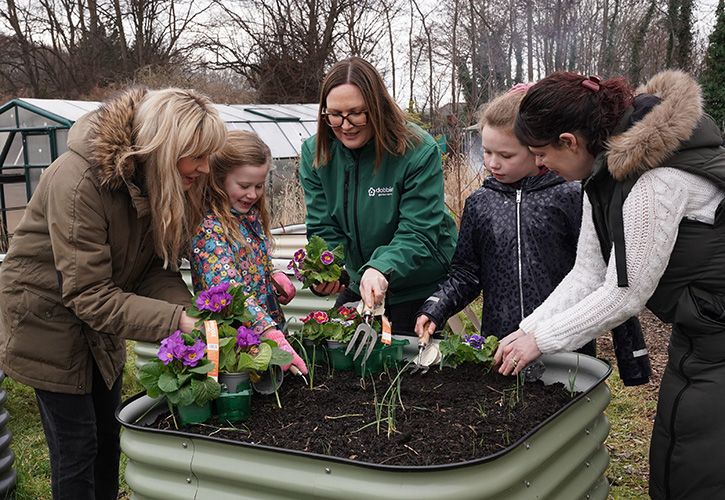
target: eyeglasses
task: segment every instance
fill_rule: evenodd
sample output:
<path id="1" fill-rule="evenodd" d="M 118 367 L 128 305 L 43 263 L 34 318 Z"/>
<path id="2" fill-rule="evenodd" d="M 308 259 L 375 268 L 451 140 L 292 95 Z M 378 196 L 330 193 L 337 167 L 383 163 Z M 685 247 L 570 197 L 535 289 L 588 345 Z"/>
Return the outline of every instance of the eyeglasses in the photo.
<path id="1" fill-rule="evenodd" d="M 333 128 L 341 128 L 346 119 L 350 125 L 354 127 L 361 127 L 367 124 L 367 111 L 361 111 L 359 112 L 353 112 L 344 114 L 342 113 L 323 113 L 323 117 L 328 125 Z"/>

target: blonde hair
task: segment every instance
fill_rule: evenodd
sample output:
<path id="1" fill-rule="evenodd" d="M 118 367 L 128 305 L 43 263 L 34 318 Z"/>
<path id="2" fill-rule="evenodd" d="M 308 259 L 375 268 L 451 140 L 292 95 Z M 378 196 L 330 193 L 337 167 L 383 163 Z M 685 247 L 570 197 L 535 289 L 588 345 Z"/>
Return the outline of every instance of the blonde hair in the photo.
<path id="1" fill-rule="evenodd" d="M 519 108 L 521 102 L 525 96 L 527 92 L 515 91 L 510 91 L 496 97 L 484 105 L 479 113 L 479 120 L 478 125 L 479 133 L 486 126 L 492 127 L 513 133 L 513 128 Z"/>
<path id="2" fill-rule="evenodd" d="M 368 126 L 372 127 L 375 150 L 375 167 L 379 167 L 385 152 L 398 156 L 404 155 L 407 150 L 418 143 L 421 138 L 408 126 L 406 116 L 390 95 L 378 71 L 367 61 L 359 57 L 350 57 L 335 64 L 328 72 L 322 84 L 318 114 L 318 123 L 316 143 L 316 152 L 314 165 L 318 167 L 330 161 L 331 138 L 333 131 L 324 118 L 327 98 L 331 90 L 340 85 L 353 84 L 361 91 L 366 107 Z"/>
<path id="3" fill-rule="evenodd" d="M 225 181 L 230 172 L 241 166 L 271 166 L 272 158 L 270 149 L 256 133 L 239 130 L 228 131 L 223 148 L 211 156 L 210 162 L 211 170 L 207 200 L 208 209 L 220 223 L 226 238 L 238 244 L 243 247 L 248 245 L 239 230 L 239 223 L 231 212 L 231 204 L 228 196 L 224 188 Z M 264 233 L 267 237 L 270 245 L 272 241 L 270 229 L 271 220 L 265 188 L 260 197 L 255 204 L 259 211 L 259 217 Z"/>
<path id="4" fill-rule="evenodd" d="M 223 145 L 226 129 L 215 107 L 208 98 L 192 90 L 169 88 L 149 91 L 144 95 L 135 112 L 133 124 L 134 150 L 126 155 L 135 157 L 145 166 L 142 170 L 148 192 L 154 241 L 156 253 L 163 259 L 164 267 L 176 268 L 180 257 L 188 247 L 192 231 L 203 217 L 202 203 L 206 180 L 204 175 L 187 193 L 183 188 L 182 180 L 177 167 L 178 160 L 187 157 L 207 156 L 220 149 Z"/>

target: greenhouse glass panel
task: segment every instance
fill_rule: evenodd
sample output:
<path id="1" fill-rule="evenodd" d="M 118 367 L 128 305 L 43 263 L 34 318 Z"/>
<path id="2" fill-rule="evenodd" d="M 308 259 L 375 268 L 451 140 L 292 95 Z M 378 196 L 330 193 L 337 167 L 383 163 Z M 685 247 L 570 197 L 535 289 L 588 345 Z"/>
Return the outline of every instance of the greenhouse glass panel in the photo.
<path id="1" fill-rule="evenodd" d="M 20 133 L 16 133 L 9 151 L 4 163 L 3 167 L 10 166 L 23 166 L 25 162 L 24 161 L 23 154 L 22 137 Z"/>
<path id="2" fill-rule="evenodd" d="M 237 122 L 245 119 L 244 112 L 238 109 L 228 105 L 220 105 L 215 105 L 219 113 L 222 120 L 226 122 Z"/>
<path id="3" fill-rule="evenodd" d="M 15 107 L 11 107 L 4 112 L 0 114 L 0 128 L 16 128 L 16 123 L 15 118 L 16 114 Z"/>
<path id="4" fill-rule="evenodd" d="M 67 145 L 68 129 L 56 129 L 57 147 L 57 152 L 58 156 L 59 156 L 68 150 Z"/>
<path id="5" fill-rule="evenodd" d="M 46 168 L 42 168 L 32 167 L 28 169 L 28 174 L 30 185 L 30 193 L 32 194 L 35 190 L 40 180 L 41 176 L 45 169 Z"/>
<path id="6" fill-rule="evenodd" d="M 51 163 L 51 156 L 49 139 L 48 135 L 45 134 L 41 135 L 27 135 L 26 142 L 28 150 L 28 160 L 30 165 L 41 165 L 46 166 Z"/>
<path id="7" fill-rule="evenodd" d="M 287 158 L 296 157 L 297 153 L 277 124 L 272 122 L 256 122 L 251 124 L 254 130 L 270 148 L 274 158 Z"/>
<path id="8" fill-rule="evenodd" d="M 310 135 L 307 129 L 303 126 L 301 122 L 280 122 L 278 124 L 281 129 L 294 148 L 297 156 L 300 154 L 302 144 Z"/>
<path id="9" fill-rule="evenodd" d="M 317 133 L 317 123 L 316 121 L 314 122 L 301 122 L 301 123 L 308 133 L 308 136 L 311 136 Z"/>
<path id="10" fill-rule="evenodd" d="M 71 121 L 75 121 L 88 112 L 99 107 L 100 103 L 93 101 L 50 100 L 23 99 L 24 101 Z"/>
<path id="11" fill-rule="evenodd" d="M 227 122 L 226 125 L 228 130 L 237 130 L 254 131 L 252 127 L 248 123 L 244 122 Z"/>
<path id="12" fill-rule="evenodd" d="M 62 125 L 60 123 L 34 112 L 18 107 L 18 116 L 21 128 L 38 128 Z"/>

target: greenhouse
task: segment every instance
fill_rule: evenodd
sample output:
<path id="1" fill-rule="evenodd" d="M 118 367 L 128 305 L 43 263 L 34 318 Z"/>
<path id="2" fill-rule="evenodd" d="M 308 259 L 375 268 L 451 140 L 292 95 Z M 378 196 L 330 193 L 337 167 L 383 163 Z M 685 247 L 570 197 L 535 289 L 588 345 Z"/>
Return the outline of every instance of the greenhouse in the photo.
<path id="1" fill-rule="evenodd" d="M 1 222 L 0 247 L 6 247 L 8 234 L 12 234 L 44 169 L 65 151 L 68 131 L 75 121 L 84 114 L 97 108 L 100 102 L 53 99 L 23 99 L 10 100 L 0 106 L 0 216 Z M 302 142 L 316 132 L 317 104 L 300 104 L 268 105 L 252 104 L 226 105 L 216 104 L 217 109 L 228 128 L 254 131 L 269 145 L 280 175 L 284 175 L 285 167 L 299 155 Z"/>

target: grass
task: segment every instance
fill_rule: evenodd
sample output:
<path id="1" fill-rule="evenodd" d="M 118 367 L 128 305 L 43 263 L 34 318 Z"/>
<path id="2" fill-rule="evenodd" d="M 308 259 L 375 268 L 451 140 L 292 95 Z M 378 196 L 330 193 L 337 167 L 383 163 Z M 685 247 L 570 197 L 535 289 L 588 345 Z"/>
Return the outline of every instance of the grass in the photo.
<path id="1" fill-rule="evenodd" d="M 616 368 L 608 380 L 608 384 L 612 394 L 612 399 L 605 413 L 610 422 L 611 428 L 606 444 L 610 455 L 610 463 L 607 474 L 610 484 L 610 499 L 648 499 L 648 453 L 652 424 L 651 417 L 656 407 L 656 399 L 639 387 L 625 387 L 622 383 Z"/>

